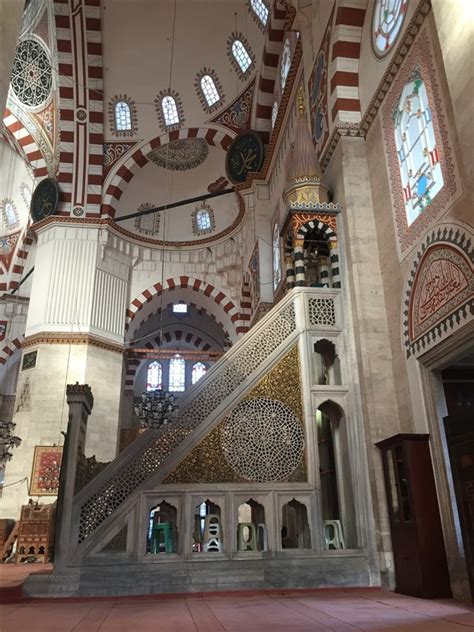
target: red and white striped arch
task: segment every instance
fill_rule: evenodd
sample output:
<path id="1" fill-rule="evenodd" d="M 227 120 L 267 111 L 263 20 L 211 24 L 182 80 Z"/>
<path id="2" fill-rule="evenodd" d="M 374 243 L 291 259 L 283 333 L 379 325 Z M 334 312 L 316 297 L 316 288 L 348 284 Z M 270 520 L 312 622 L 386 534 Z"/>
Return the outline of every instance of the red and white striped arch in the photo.
<path id="1" fill-rule="evenodd" d="M 159 336 L 155 337 L 154 339 L 143 344 L 138 343 L 138 346 L 152 350 L 161 348 L 165 345 L 174 343 L 179 344 L 187 344 L 200 351 L 205 352 L 214 350 L 221 351 L 204 340 L 201 336 L 188 332 L 187 333 L 184 328 L 163 332 L 163 341 L 161 344 Z M 133 389 L 136 374 L 142 363 L 151 361 L 145 358 L 141 359 L 134 357 L 126 357 L 126 368 L 125 387 L 127 391 Z"/>
<path id="2" fill-rule="evenodd" d="M 159 147 L 175 140 L 193 138 L 202 138 L 211 146 L 221 147 L 225 152 L 233 140 L 234 135 L 212 128 L 204 127 L 202 128 L 186 128 L 165 133 L 153 139 L 134 146 L 133 153 L 126 155 L 114 165 L 108 174 L 104 186 L 105 192 L 102 207 L 102 216 L 107 217 L 114 217 L 117 209 L 118 203 L 127 185 L 142 167 L 150 162 L 148 154 Z"/>
<path id="3" fill-rule="evenodd" d="M 232 346 L 232 342 L 230 339 L 229 334 L 224 324 L 220 321 L 216 315 L 208 311 L 203 307 L 191 301 L 187 301 L 187 305 L 194 309 L 198 310 L 201 315 L 206 315 L 213 320 L 222 328 L 224 335 L 224 351 L 228 350 Z M 161 312 L 161 306 L 159 308 L 150 312 L 142 322 L 144 323 L 153 318 L 157 318 Z M 168 303 L 164 309 L 172 307 L 173 303 Z M 241 318 L 243 321 L 247 320 L 241 312 Z"/>
<path id="4" fill-rule="evenodd" d="M 265 41 L 260 69 L 260 73 L 257 83 L 255 118 L 254 127 L 261 134 L 263 142 L 267 144 L 270 138 L 272 128 L 271 124 L 272 110 L 274 98 L 275 84 L 279 62 L 283 47 L 283 43 L 285 31 L 285 24 L 289 7 L 283 6 L 277 2 L 274 2 L 271 8 L 268 25 L 265 34 Z"/>
<path id="5" fill-rule="evenodd" d="M 15 143 L 20 147 L 28 163 L 31 167 L 35 178 L 41 178 L 48 175 L 47 165 L 43 155 L 36 142 L 30 133 L 25 127 L 9 109 L 5 109 L 4 114 L 3 122 L 7 131 L 16 142 L 10 143 L 15 150 Z"/>
<path id="6" fill-rule="evenodd" d="M 18 288 L 25 271 L 25 267 L 28 255 L 34 242 L 29 231 L 29 223 L 25 228 L 21 236 L 19 245 L 14 255 L 13 262 L 9 277 L 8 289 L 10 290 Z"/>
<path id="7" fill-rule="evenodd" d="M 329 69 L 330 87 L 330 100 L 329 104 L 332 121 L 335 127 L 339 123 L 359 123 L 361 119 L 361 110 L 359 94 L 359 66 L 362 32 L 366 12 L 367 0 L 340 0 L 336 13 L 332 37 L 331 61 Z"/>
<path id="8" fill-rule="evenodd" d="M 22 345 L 21 340 L 15 338 L 10 342 L 3 346 L 0 351 L 0 365 L 6 364 L 9 359 L 13 356 L 20 350 Z"/>
<path id="9" fill-rule="evenodd" d="M 140 295 L 131 301 L 130 305 L 126 313 L 126 330 L 130 328 L 132 322 L 140 311 L 148 306 L 153 299 L 160 296 L 164 292 L 168 292 L 178 290 L 188 290 L 199 293 L 207 306 L 208 313 L 213 313 L 210 306 L 214 304 L 217 310 L 220 315 L 220 319 L 230 334 L 232 339 L 248 331 L 248 321 L 242 321 L 240 312 L 232 301 L 218 288 L 199 279 L 192 278 L 187 276 L 181 276 L 175 279 L 171 278 L 165 280 L 164 284 L 158 283 L 154 284 L 140 293 Z"/>

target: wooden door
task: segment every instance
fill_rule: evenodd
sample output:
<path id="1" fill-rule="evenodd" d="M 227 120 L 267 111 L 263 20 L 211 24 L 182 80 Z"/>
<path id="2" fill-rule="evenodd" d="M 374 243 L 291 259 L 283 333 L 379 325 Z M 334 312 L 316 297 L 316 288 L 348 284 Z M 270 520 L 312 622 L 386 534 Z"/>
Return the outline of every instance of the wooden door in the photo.
<path id="1" fill-rule="evenodd" d="M 474 412 L 463 411 L 444 418 L 445 427 L 458 509 L 460 519 L 472 597 L 474 602 Z"/>

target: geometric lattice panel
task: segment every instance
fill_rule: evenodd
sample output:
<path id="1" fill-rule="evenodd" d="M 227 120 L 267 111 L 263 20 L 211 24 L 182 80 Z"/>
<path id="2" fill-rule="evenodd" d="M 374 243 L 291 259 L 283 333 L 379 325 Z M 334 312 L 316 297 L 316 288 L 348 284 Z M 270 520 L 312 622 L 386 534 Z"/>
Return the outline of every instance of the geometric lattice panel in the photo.
<path id="1" fill-rule="evenodd" d="M 334 299 L 330 298 L 309 298 L 308 303 L 310 325 L 336 326 L 336 319 Z"/>
<path id="2" fill-rule="evenodd" d="M 52 85 L 52 71 L 47 51 L 43 45 L 38 41 L 33 39 L 25 39 L 19 43 L 17 48 L 11 76 L 11 86 L 18 99 L 25 105 L 35 107 L 42 105 L 48 98 L 50 94 Z"/>
<path id="3" fill-rule="evenodd" d="M 221 445 L 229 464 L 242 476 L 248 480 L 261 483 L 286 479 L 298 465 L 303 455 L 304 443 L 304 434 L 300 422 L 290 409 L 280 401 L 264 397 L 257 397 L 240 403 L 227 418 L 221 431 Z"/>
<path id="4" fill-rule="evenodd" d="M 147 478 L 155 472 L 189 434 L 195 428 L 205 421 L 236 389 L 256 371 L 260 366 L 296 329 L 295 306 L 291 303 L 284 308 L 267 327 L 260 331 L 249 340 L 228 359 L 223 359 L 223 368 L 202 378 L 202 385 L 188 405 L 179 410 L 178 419 L 170 426 L 166 426 L 160 430 L 156 439 L 134 455 L 133 460 L 127 461 L 83 501 L 80 511 L 78 542 L 82 542 L 102 524 Z"/>

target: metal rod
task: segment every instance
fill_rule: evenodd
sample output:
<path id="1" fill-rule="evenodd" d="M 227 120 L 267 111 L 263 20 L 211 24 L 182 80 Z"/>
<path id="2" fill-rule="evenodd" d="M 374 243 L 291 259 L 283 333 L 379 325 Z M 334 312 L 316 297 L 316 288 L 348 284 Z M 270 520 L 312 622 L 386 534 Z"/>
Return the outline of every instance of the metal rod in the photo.
<path id="1" fill-rule="evenodd" d="M 234 192 L 234 188 L 228 188 L 220 191 L 205 194 L 196 197 L 190 198 L 177 202 L 139 211 L 122 216 L 114 218 L 115 223 L 138 217 L 143 216 L 184 205 L 201 201 L 220 196 Z"/>
<path id="2" fill-rule="evenodd" d="M 17 287 L 13 289 L 10 293 L 11 295 L 15 294 L 20 287 L 29 277 L 33 272 L 35 268 L 34 269 L 34 265 L 28 272 L 20 281 Z"/>

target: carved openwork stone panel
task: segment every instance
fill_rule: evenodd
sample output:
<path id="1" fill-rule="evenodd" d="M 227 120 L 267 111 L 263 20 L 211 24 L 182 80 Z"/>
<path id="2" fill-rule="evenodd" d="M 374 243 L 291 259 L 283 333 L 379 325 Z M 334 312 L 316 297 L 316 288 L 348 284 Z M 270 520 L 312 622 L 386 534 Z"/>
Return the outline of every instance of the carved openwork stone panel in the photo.
<path id="1" fill-rule="evenodd" d="M 11 86 L 15 94 L 21 103 L 27 106 L 33 107 L 37 107 L 45 103 L 51 93 L 52 81 L 52 71 L 47 50 L 39 40 L 29 38 L 21 41 L 18 45 L 12 71 L 11 82 Z"/>
<path id="2" fill-rule="evenodd" d="M 291 304 L 263 330 L 230 361 L 221 372 L 215 374 L 214 379 L 209 382 L 193 400 L 188 407 L 181 411 L 180 420 L 188 427 L 196 427 L 249 376 L 253 373 L 284 340 L 294 331 L 296 327 L 294 306 Z"/>
<path id="3" fill-rule="evenodd" d="M 258 482 L 278 481 L 287 478 L 297 466 L 303 456 L 304 442 L 304 433 L 299 421 L 289 408 L 280 401 L 268 398 L 261 397 L 243 401 L 231 412 L 222 429 L 221 440 L 224 453 L 230 465 L 247 480 Z"/>
<path id="4" fill-rule="evenodd" d="M 309 298 L 308 302 L 309 320 L 311 325 L 336 326 L 335 302 L 333 298 Z"/>
<path id="5" fill-rule="evenodd" d="M 176 424 L 161 431 L 159 437 L 124 464 L 121 470 L 112 473 L 108 479 L 82 505 L 80 510 L 78 543 L 83 542 L 152 474 L 162 465 L 165 460 L 190 433 L 213 413 L 224 400 L 248 378 L 291 334 L 296 328 L 294 304 L 290 304 L 281 311 L 270 324 L 259 332 L 232 357 L 219 372 L 212 373 L 203 379 L 203 387 L 188 406 L 182 410 Z"/>

